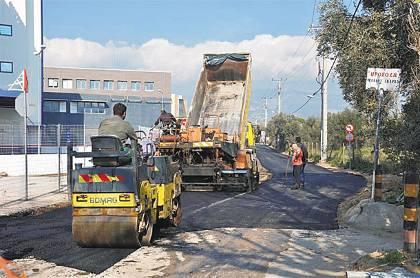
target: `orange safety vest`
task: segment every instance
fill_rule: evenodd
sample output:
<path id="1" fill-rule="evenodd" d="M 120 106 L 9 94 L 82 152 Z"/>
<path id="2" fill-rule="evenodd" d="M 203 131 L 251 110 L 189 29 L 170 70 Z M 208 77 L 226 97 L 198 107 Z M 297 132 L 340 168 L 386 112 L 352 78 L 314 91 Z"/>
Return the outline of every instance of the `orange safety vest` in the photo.
<path id="1" fill-rule="evenodd" d="M 292 165 L 295 166 L 301 165 L 303 164 L 302 157 L 302 151 L 299 147 L 296 151 L 294 151 L 292 159 Z"/>

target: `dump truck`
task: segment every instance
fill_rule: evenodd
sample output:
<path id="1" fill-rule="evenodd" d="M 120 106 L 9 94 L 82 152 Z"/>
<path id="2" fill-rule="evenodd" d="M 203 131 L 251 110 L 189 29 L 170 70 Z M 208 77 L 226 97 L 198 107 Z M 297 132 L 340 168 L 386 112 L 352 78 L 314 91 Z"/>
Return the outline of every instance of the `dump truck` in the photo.
<path id="1" fill-rule="evenodd" d="M 177 133 L 162 133 L 157 144 L 157 148 L 161 153 L 173 156 L 180 163 L 182 171 L 182 186 L 184 190 L 222 190 L 227 187 L 250 191 L 254 190 L 259 181 L 259 172 L 257 162 L 253 127 L 248 121 L 248 115 L 251 92 L 251 55 L 247 53 L 235 53 L 233 54 L 205 54 L 203 65 L 192 102 L 187 121 L 187 128 Z"/>
<path id="2" fill-rule="evenodd" d="M 182 217 L 181 198 L 181 178 L 178 163 L 173 162 L 170 156 L 147 156 L 145 151 L 140 151 L 136 142 L 132 142 L 132 150 L 123 147 L 119 138 L 114 136 L 95 136 L 91 138 L 92 146 L 92 152 L 76 152 L 70 145 L 67 151 L 68 184 L 70 184 L 72 204 L 72 233 L 73 239 L 80 247 L 108 247 L 129 248 L 150 245 L 161 228 L 179 225 Z M 82 167 L 82 164 L 74 163 L 76 158 L 91 158 L 93 165 L 89 167 Z"/>

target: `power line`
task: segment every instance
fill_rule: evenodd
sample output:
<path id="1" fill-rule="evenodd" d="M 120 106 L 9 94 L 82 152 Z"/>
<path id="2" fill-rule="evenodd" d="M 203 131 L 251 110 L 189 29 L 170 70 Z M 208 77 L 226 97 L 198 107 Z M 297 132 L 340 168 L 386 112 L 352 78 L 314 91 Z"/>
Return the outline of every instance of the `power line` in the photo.
<path id="1" fill-rule="evenodd" d="M 300 68 L 306 64 L 304 63 L 302 63 L 311 52 L 314 47 L 316 46 L 316 42 L 314 42 L 312 46 L 308 51 L 300 60 L 294 68 L 293 72 L 292 70 L 291 72 L 288 78 L 288 79 L 292 79 L 297 73 Z"/>
<path id="2" fill-rule="evenodd" d="M 327 75 L 322 81 L 320 88 L 311 95 L 305 103 L 293 112 L 291 113 L 293 114 L 301 110 L 316 94 L 320 92 L 325 83 L 328 79 L 333 69 L 338 58 L 338 52 L 337 52 L 334 59 L 332 64 L 329 70 Z M 345 38 L 340 48 L 341 49 L 343 48 L 347 40 L 353 24 L 357 12 L 361 4 L 362 0 L 359 0 L 359 1 L 353 14 L 348 28 L 346 32 Z"/>
<path id="3" fill-rule="evenodd" d="M 310 32 L 310 31 L 309 27 L 306 33 L 302 39 L 298 46 L 292 55 L 290 56 L 289 57 L 286 62 L 289 61 L 290 57 L 292 57 L 296 56 L 296 55 L 301 48 L 305 39 L 306 39 Z M 315 0 L 314 1 L 314 3 L 313 8 L 311 21 L 309 26 L 312 26 L 314 18 L 316 6 L 317 1 Z M 283 70 L 286 72 L 287 67 Z M 293 70 L 295 69 L 293 68 L 292 68 Z M 291 72 L 293 72 L 292 70 Z"/>

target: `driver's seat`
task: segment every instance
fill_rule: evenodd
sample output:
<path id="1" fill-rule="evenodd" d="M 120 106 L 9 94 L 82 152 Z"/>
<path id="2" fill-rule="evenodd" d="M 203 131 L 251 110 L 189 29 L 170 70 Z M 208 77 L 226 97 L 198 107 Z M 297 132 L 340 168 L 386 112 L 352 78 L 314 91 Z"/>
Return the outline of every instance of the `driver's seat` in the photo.
<path id="1" fill-rule="evenodd" d="M 121 140 L 116 136 L 110 135 L 100 136 L 91 136 L 92 152 L 106 153 L 119 152 L 124 150 Z M 103 166 L 107 167 L 114 166 L 120 166 L 128 164 L 127 162 L 127 158 L 123 157 L 111 157 L 113 158 L 103 157 L 105 158 L 93 157 L 93 164 L 96 166 Z"/>

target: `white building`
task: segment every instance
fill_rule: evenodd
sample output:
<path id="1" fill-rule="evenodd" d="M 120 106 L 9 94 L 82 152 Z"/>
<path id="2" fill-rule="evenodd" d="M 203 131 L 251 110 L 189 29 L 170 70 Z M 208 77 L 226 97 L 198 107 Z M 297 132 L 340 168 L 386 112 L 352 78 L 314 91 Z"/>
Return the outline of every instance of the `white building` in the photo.
<path id="1" fill-rule="evenodd" d="M 181 95 L 171 94 L 171 113 L 177 118 L 186 118 L 187 116 L 187 103 L 183 96 Z"/>
<path id="2" fill-rule="evenodd" d="M 42 0 L 0 0 L 0 121 L 22 121 L 22 118 L 15 109 L 15 102 L 21 102 L 22 94 L 17 91 L 8 91 L 8 86 L 16 80 L 25 67 L 27 71 L 29 88 L 28 93 L 28 124 L 41 124 L 42 66 Z"/>

